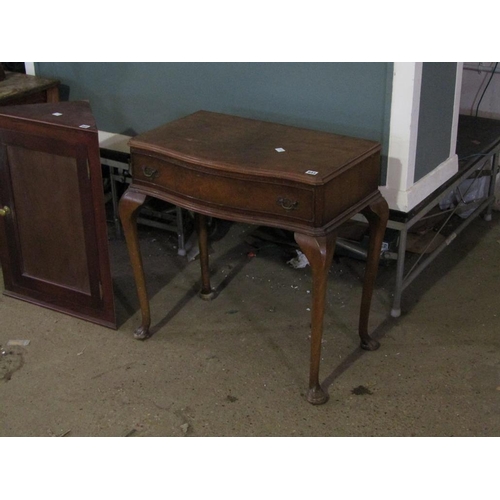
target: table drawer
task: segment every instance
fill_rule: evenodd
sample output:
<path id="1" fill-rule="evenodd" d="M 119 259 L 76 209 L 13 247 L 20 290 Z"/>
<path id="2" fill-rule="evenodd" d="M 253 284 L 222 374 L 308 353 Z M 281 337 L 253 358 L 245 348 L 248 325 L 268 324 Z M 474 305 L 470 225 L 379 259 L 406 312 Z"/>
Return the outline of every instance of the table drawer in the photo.
<path id="1" fill-rule="evenodd" d="M 305 221 L 312 221 L 314 212 L 314 194 L 312 189 L 293 186 L 270 179 L 249 179 L 243 176 L 226 172 L 215 171 L 211 172 L 208 168 L 182 166 L 152 157 L 135 153 L 132 155 L 133 175 L 134 182 L 150 185 L 164 192 L 192 201 L 226 210 L 241 210 L 247 212 L 251 211 L 257 214 L 267 214 Z"/>

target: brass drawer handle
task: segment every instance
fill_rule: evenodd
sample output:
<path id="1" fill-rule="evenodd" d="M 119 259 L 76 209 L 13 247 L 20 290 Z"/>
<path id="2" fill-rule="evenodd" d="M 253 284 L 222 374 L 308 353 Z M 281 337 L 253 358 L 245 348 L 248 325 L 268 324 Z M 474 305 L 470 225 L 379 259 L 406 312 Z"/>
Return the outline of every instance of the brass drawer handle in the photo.
<path id="1" fill-rule="evenodd" d="M 281 197 L 277 199 L 277 202 L 283 209 L 288 210 L 295 210 L 298 208 L 299 202 L 297 201 L 293 201 L 289 199 Z"/>
<path id="2" fill-rule="evenodd" d="M 142 169 L 145 177 L 149 178 L 149 179 L 153 180 L 157 177 L 159 173 L 158 170 L 147 166 L 143 166 Z"/>
<path id="3" fill-rule="evenodd" d="M 9 207 L 8 206 L 4 206 L 4 207 L 0 209 L 0 216 L 4 217 L 5 216 L 9 215 L 11 211 Z"/>

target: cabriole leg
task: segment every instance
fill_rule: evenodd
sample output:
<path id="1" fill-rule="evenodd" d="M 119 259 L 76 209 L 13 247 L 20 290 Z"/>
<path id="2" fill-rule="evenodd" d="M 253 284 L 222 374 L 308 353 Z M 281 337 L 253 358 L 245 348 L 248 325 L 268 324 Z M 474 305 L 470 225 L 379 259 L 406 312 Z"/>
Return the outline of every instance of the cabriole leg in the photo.
<path id="1" fill-rule="evenodd" d="M 319 373 L 321 354 L 321 343 L 323 331 L 323 325 L 328 274 L 331 264 L 334 252 L 336 237 L 336 233 L 331 233 L 325 237 L 316 237 L 295 233 L 295 240 L 309 261 L 312 271 L 312 282 L 313 284 L 311 320 L 311 346 L 310 361 L 309 390 L 307 395 L 307 399 L 309 403 L 317 405 L 325 403 L 328 399 L 328 395 L 322 389 L 319 382 Z"/>
<path id="2" fill-rule="evenodd" d="M 382 244 L 389 215 L 389 209 L 387 203 L 384 198 L 379 198 L 377 201 L 371 204 L 362 211 L 369 223 L 370 235 L 369 248 L 366 266 L 361 305 L 359 324 L 359 333 L 361 341 L 360 345 L 362 349 L 373 351 L 380 347 L 379 342 L 371 338 L 368 332 L 368 323 L 371 303 L 375 281 L 377 274 Z"/>
<path id="3" fill-rule="evenodd" d="M 120 199 L 119 208 L 120 217 L 132 266 L 142 317 L 142 321 L 141 326 L 134 332 L 134 337 L 138 339 L 143 340 L 150 336 L 149 329 L 151 320 L 149 302 L 146 286 L 144 272 L 137 231 L 137 225 L 136 221 L 138 211 L 145 201 L 146 196 L 129 189 L 124 194 Z"/>

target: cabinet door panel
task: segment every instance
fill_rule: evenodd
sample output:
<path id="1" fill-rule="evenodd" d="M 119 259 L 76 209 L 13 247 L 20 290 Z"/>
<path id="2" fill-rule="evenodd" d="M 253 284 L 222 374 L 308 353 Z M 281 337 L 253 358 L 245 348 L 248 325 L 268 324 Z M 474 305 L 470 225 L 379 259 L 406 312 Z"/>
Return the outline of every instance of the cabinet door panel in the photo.
<path id="1" fill-rule="evenodd" d="M 112 285 L 110 272 L 99 153 L 97 135 L 88 130 L 77 130 L 73 125 L 54 130 L 52 125 L 31 120 L 10 121 L 0 114 L 0 202 L 11 210 L 0 222 L 0 249 L 6 294 L 108 326 L 116 328 Z M 31 108 L 35 106 L 18 106 L 4 109 Z M 66 103 L 59 103 L 56 109 L 65 109 Z M 77 113 L 72 110 L 77 123 L 81 122 Z M 49 105 L 37 105 L 50 110 Z M 85 124 L 90 119 L 86 115 Z"/>
<path id="2" fill-rule="evenodd" d="M 88 262 L 85 247 L 85 239 L 81 203 L 78 182 L 76 158 L 41 152 L 15 146 L 7 146 L 8 163 L 11 174 L 13 201 L 16 208 L 16 217 L 22 267 L 20 271 L 22 275 L 58 284 L 90 294 Z M 47 238 L 47 233 L 53 236 Z M 22 202 L 29 199 L 29 203 Z"/>

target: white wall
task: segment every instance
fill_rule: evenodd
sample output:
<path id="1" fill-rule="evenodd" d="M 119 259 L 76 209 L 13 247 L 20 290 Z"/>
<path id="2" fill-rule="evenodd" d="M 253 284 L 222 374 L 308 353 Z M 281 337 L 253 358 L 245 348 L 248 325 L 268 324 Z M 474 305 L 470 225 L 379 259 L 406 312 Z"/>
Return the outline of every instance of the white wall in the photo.
<path id="1" fill-rule="evenodd" d="M 25 62 L 25 68 L 26 74 L 31 75 L 35 75 L 35 69 L 34 62 Z"/>
<path id="2" fill-rule="evenodd" d="M 500 64 L 496 70 L 497 72 L 492 76 L 491 72 L 486 71 L 486 69 L 493 69 L 495 62 L 468 62 L 464 64 L 461 94 L 460 113 L 470 115 L 475 115 L 477 106 L 484 90 L 491 77 L 491 81 L 480 104 L 478 116 L 489 118 L 500 119 Z"/>

